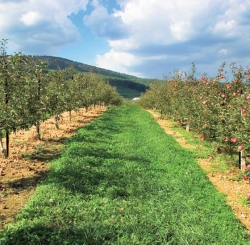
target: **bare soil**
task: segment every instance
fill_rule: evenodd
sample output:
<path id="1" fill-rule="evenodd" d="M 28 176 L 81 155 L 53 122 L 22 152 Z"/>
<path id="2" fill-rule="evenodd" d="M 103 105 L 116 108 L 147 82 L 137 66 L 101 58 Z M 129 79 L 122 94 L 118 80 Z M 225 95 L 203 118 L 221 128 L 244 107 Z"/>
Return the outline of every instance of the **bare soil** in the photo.
<path id="1" fill-rule="evenodd" d="M 227 199 L 227 204 L 231 207 L 233 212 L 236 216 L 244 225 L 247 229 L 250 235 L 250 206 L 243 202 L 246 200 L 246 195 L 250 190 L 250 186 L 249 182 L 239 178 L 241 170 L 234 167 L 230 167 L 230 170 L 224 171 L 214 168 L 214 159 L 207 158 L 209 159 L 198 159 L 198 163 L 200 167 L 204 170 L 208 178 L 216 188 L 220 192 L 225 194 Z M 188 149 L 192 149 L 200 147 L 201 150 L 202 145 L 196 146 L 189 144 L 185 138 L 177 132 L 173 130 L 173 125 L 166 120 L 161 119 L 157 113 L 150 111 L 152 115 L 159 124 L 165 131 L 168 134 L 172 135 L 181 146 Z"/>
<path id="2" fill-rule="evenodd" d="M 27 202 L 29 198 L 35 191 L 37 185 L 46 175 L 50 170 L 47 163 L 59 157 L 65 145 L 65 139 L 75 135 L 78 128 L 86 125 L 99 116 L 105 111 L 105 107 L 97 107 L 96 109 L 92 108 L 87 112 L 82 109 L 77 112 L 72 112 L 72 117 L 70 122 L 67 113 L 62 113 L 59 125 L 59 129 L 55 129 L 54 118 L 50 118 L 41 124 L 41 140 L 36 139 L 35 127 L 33 127 L 28 131 L 21 130 L 10 135 L 10 155 L 7 159 L 0 155 L 0 231 L 3 230 L 5 225 L 11 222 L 19 211 Z"/>

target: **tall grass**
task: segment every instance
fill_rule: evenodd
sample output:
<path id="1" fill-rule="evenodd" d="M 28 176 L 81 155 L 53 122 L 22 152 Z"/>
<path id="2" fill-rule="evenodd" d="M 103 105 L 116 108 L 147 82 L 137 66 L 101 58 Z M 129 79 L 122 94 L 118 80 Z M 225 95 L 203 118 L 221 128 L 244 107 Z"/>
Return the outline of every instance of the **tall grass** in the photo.
<path id="1" fill-rule="evenodd" d="M 233 214 L 230 207 L 226 205 L 225 196 L 216 191 L 196 162 L 192 153 L 180 147 L 172 137 L 165 134 L 163 130 L 151 117 L 149 113 L 135 106 L 121 106 L 116 108 L 111 108 L 95 121 L 80 130 L 77 135 L 69 140 L 67 148 L 61 157 L 50 165 L 52 170 L 46 180 L 37 188 L 36 193 L 17 217 L 15 222 L 8 226 L 0 236 L 0 245 L 15 244 L 24 245 L 33 244 L 68 244 L 72 245 L 81 244 L 122 244 L 126 245 L 139 244 L 145 245 L 168 244 L 180 245 L 223 244 L 231 245 L 242 244 L 250 244 L 246 230 Z"/>

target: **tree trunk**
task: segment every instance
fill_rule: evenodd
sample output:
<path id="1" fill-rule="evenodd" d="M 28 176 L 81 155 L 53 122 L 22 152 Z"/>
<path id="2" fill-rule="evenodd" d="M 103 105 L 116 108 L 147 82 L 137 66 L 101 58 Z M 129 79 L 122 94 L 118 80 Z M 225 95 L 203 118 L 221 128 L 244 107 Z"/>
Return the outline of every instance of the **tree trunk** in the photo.
<path id="1" fill-rule="evenodd" d="M 36 137 L 39 141 L 41 139 L 40 130 L 40 122 L 38 119 L 36 122 Z"/>
<path id="2" fill-rule="evenodd" d="M 70 123 L 71 121 L 71 110 L 69 110 L 68 112 L 68 116 Z"/>
<path id="3" fill-rule="evenodd" d="M 55 125 L 56 129 L 59 129 L 59 115 L 55 115 Z"/>
<path id="4" fill-rule="evenodd" d="M 7 152 L 3 145 L 2 139 L 2 135 L 0 132 L 0 150 L 4 155 L 6 159 L 7 157 Z"/>
<path id="5" fill-rule="evenodd" d="M 6 134 L 6 155 L 5 153 L 6 158 L 9 157 L 9 130 L 7 129 L 5 130 Z"/>

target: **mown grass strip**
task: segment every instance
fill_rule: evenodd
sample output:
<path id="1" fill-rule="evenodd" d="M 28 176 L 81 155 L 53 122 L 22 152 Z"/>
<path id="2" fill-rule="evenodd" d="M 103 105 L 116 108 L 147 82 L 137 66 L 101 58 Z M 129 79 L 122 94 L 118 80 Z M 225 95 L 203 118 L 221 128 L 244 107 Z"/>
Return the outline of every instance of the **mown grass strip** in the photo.
<path id="1" fill-rule="evenodd" d="M 78 131 L 78 135 L 69 140 L 67 149 L 59 159 L 51 163 L 52 170 L 47 179 L 37 189 L 36 193 L 17 217 L 16 221 L 7 227 L 0 237 L 0 244 L 6 245 L 11 244 L 68 244 L 72 245 L 81 244 L 151 244 L 189 244 L 193 245 L 197 244 L 249 244 L 245 228 L 235 217 L 225 201 L 225 196 L 216 191 L 196 162 L 191 152 L 180 147 L 176 141 L 170 136 L 165 134 L 163 130 L 151 117 L 149 113 L 135 106 L 121 106 L 116 108 L 111 108 L 95 121 Z"/>

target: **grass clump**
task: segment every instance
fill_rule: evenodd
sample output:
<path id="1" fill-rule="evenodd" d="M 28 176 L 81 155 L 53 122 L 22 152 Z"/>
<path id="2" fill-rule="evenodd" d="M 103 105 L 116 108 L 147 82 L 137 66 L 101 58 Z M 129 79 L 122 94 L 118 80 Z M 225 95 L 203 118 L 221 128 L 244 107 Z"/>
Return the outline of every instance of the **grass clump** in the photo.
<path id="1" fill-rule="evenodd" d="M 95 121 L 80 130 L 77 135 L 69 140 L 67 148 L 60 158 L 51 163 L 52 170 L 46 180 L 37 188 L 36 193 L 17 217 L 15 222 L 9 225 L 0 235 L 0 245 L 21 244 L 67 244 L 71 245 L 82 244 L 96 245 L 111 244 L 140 244 L 144 245 L 161 244 L 200 244 L 247 244 L 249 238 L 243 225 L 238 221 L 225 201 L 225 196 L 216 191 L 196 162 L 193 153 L 180 147 L 176 141 L 170 136 L 165 134 L 158 124 L 153 120 L 148 112 L 142 110 L 138 107 L 132 105 L 111 108 Z"/>

